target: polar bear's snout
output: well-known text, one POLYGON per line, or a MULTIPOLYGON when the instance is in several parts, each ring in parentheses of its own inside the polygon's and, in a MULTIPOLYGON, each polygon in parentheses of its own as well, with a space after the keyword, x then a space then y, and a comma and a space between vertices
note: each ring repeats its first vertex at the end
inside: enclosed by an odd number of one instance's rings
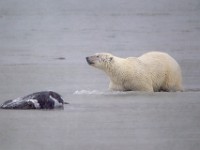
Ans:
POLYGON ((95 56, 90 56, 86 57, 86 60, 89 65, 91 65, 95 64, 96 58, 95 56))

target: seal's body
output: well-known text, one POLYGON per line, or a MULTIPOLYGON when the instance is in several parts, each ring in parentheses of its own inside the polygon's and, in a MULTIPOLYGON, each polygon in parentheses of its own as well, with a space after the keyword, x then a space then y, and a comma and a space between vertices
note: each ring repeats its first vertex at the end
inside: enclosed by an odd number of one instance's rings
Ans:
POLYGON ((58 93, 51 91, 41 91, 43 92, 38 92, 22 97, 17 98, 12 100, 8 100, 3 103, 0 107, 0 108, 5 109, 50 109, 59 108, 63 108, 63 104, 65 103, 62 98, 58 93))

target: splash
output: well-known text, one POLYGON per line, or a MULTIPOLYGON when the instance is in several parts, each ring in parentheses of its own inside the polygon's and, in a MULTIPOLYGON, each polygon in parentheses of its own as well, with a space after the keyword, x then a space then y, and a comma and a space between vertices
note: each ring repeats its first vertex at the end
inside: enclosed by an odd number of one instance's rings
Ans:
POLYGON ((94 90, 77 90, 72 94, 77 95, 101 95, 105 93, 105 92, 94 90))
POLYGON ((120 95, 135 94, 139 92, 129 91, 125 91, 127 92, 123 91, 111 91, 107 90, 109 91, 105 91, 91 90, 77 90, 72 94, 77 95, 120 95))

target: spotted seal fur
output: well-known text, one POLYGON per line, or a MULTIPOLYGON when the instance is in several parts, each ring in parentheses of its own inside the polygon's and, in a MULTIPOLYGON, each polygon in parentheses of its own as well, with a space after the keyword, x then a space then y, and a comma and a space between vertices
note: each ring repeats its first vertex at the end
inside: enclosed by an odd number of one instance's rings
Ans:
POLYGON ((63 108, 64 103, 65 104, 69 104, 63 100, 60 94, 57 93, 52 91, 41 91, 43 92, 38 92, 31 94, 30 94, 26 96, 17 98, 12 100, 8 100, 3 103, 0 107, 0 108, 5 109, 46 109, 63 108))

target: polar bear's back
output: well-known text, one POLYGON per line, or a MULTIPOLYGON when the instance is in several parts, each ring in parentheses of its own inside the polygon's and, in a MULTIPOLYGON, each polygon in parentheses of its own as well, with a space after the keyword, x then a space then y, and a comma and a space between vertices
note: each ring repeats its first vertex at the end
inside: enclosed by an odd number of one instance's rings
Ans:
POLYGON ((151 76, 153 84, 154 91, 160 90, 160 89, 168 91, 169 89, 172 91, 182 90, 181 83, 182 85, 182 79, 181 70, 179 65, 176 61, 176 60, 166 53, 160 52, 148 52, 150 53, 146 53, 139 57, 137 58, 141 61, 146 65, 149 71, 149 75, 151 76))

